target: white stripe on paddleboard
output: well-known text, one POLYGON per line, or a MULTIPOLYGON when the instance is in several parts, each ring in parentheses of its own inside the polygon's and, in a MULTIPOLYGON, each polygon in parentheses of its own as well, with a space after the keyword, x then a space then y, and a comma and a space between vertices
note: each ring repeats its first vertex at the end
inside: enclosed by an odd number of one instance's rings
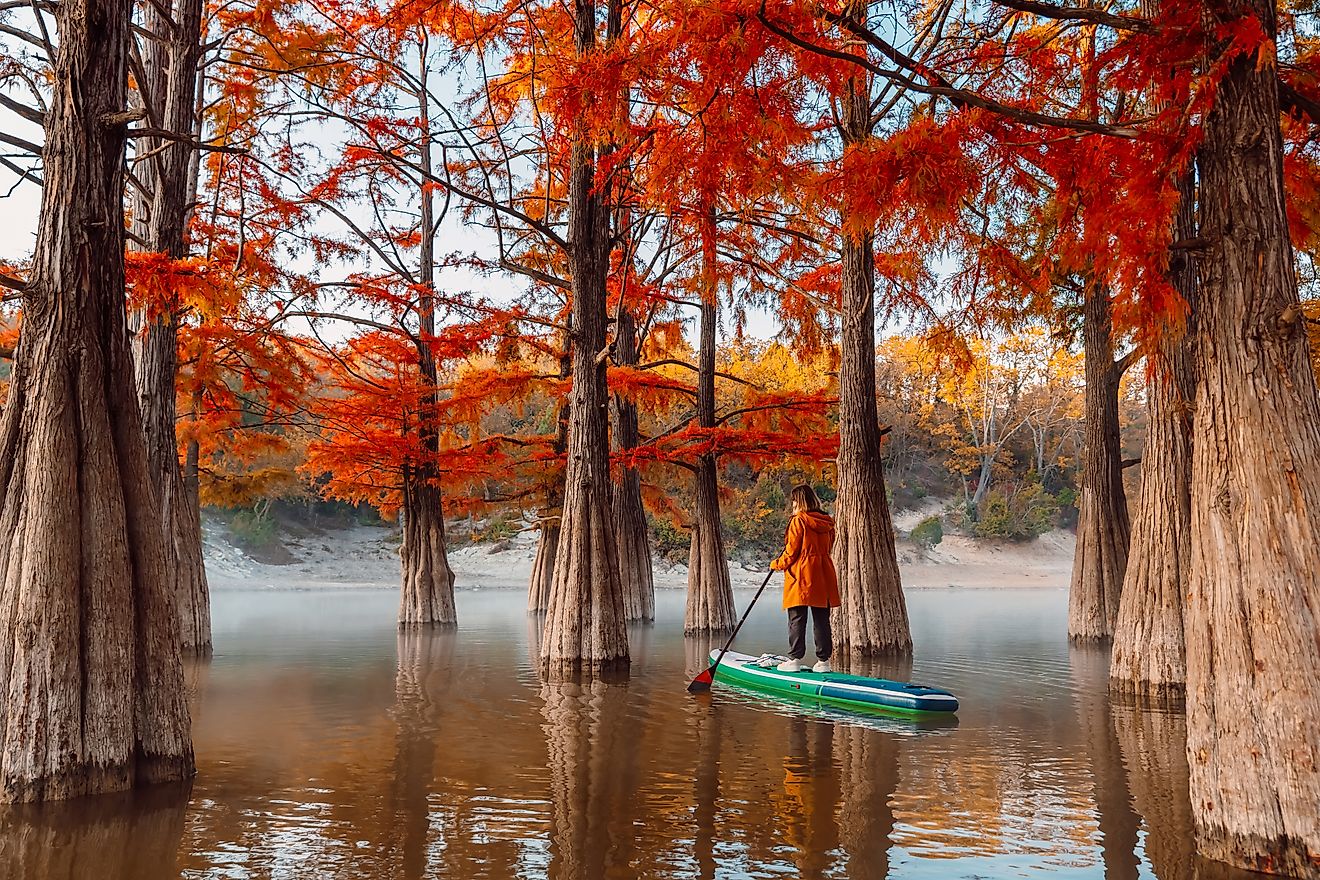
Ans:
MULTIPOLYGON (((824 685, 865 694, 879 694, 914 701, 956 702, 956 698, 943 694, 914 694, 904 691, 894 691, 877 687, 862 686, 844 682, 803 679, 801 683, 819 686, 824 685)), ((747 673, 783 683, 793 682, 793 673, 780 673, 754 666, 742 665, 739 670, 747 673)), ((757 659, 748 657, 749 661, 757 659)))

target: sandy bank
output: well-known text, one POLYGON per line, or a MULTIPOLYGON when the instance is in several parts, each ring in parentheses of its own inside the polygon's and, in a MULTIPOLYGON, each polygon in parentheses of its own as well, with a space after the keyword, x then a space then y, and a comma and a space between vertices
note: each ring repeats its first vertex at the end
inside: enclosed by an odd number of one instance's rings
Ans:
MULTIPOLYGON (((389 528, 361 526, 284 540, 292 561, 280 566, 258 562, 228 541, 223 526, 209 521, 204 526, 205 554, 208 576, 213 589, 319 589, 331 587, 372 587, 392 590, 398 586, 398 534, 389 528)), ((904 585, 907 589, 1035 587, 1061 589, 1068 586, 1075 540, 1070 533, 1053 532, 1029 543, 976 540, 952 535, 927 554, 903 539, 897 548, 904 585)), ((450 556, 460 590, 525 590, 534 554, 535 534, 528 531, 495 550, 495 545, 477 544, 457 547, 450 556)), ((655 573, 657 589, 685 589, 687 567, 656 560, 655 573)), ((734 564, 731 573, 735 589, 755 589, 765 577, 765 571, 734 564)))

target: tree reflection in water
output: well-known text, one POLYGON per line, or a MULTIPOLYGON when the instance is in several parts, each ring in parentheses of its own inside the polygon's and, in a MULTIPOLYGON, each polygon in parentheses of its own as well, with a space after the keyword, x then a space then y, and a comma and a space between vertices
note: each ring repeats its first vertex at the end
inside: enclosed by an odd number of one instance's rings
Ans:
POLYGON ((178 877, 177 854, 184 829, 190 786, 186 783, 52 803, 13 805, 0 810, 0 874, 9 880, 163 880, 178 877))
POLYGON ((1134 880, 1138 875, 1139 859, 1136 853, 1140 818, 1133 809, 1120 747, 1111 718, 1111 706, 1108 691, 1109 647, 1105 645, 1074 644, 1070 651, 1070 664, 1080 734, 1087 751, 1093 782, 1094 798, 1101 837, 1106 880, 1134 880))
MULTIPOLYGON (((836 761, 839 769, 842 794, 839 812, 840 837, 847 858, 848 876, 853 880, 883 880, 889 875, 891 838, 895 823, 893 800, 899 785, 902 737, 839 721, 834 737, 836 761)), ((911 681, 912 659, 908 657, 852 659, 847 662, 847 671, 854 674, 900 681, 911 681)))
POLYGON ((585 677, 579 680, 546 679, 541 686, 543 728, 546 740, 551 802, 550 858, 549 873, 550 880, 591 880, 619 874, 632 863, 633 840, 632 813, 637 784, 637 743, 627 741, 629 725, 624 722, 628 689, 621 680, 585 677))
POLYGON ((390 867, 392 876, 418 880, 427 875, 430 831, 433 824, 440 824, 439 833, 442 842, 446 831, 456 829, 458 816, 450 817, 449 829, 444 828, 444 815, 432 816, 429 794, 436 776, 437 741, 442 734, 437 722, 443 713, 443 705, 453 688, 456 677, 454 666, 457 632, 451 627, 419 627, 402 630, 397 635, 398 662, 395 686, 395 704, 390 713, 397 727, 391 789, 388 795, 389 818, 384 824, 387 834, 381 861, 390 867))

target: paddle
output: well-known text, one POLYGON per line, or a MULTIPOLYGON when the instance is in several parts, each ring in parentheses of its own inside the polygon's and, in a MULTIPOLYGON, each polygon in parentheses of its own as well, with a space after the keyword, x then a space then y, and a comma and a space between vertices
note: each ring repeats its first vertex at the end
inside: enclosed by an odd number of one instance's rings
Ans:
POLYGON ((762 594, 774 573, 773 569, 769 572, 735 628, 712 665, 692 680, 687 689, 691 693, 696 693, 709 691, 717 668, 733 642, 756 602, 762 594))

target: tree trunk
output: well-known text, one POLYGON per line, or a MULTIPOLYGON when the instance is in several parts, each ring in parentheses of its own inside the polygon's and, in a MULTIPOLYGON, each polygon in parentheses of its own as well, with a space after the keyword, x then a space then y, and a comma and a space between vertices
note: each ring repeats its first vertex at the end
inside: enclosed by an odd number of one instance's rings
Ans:
MULTIPOLYGON (((625 618, 630 621, 649 621, 654 619, 654 588, 652 558, 642 497, 640 473, 634 468, 622 466, 619 481, 615 486, 613 498, 619 545, 620 574, 625 601, 625 618)), ((619 451, 633 450, 640 442, 636 404, 617 394, 614 399, 616 417, 615 440, 619 451)), ((638 361, 635 319, 626 309, 620 307, 616 332, 616 357, 620 365, 635 366, 638 361)))
MULTIPOLYGON (((405 466, 403 488, 404 538, 401 550, 402 586, 398 621, 400 628, 433 625, 451 626, 457 623, 454 596, 455 576, 448 563, 440 475, 437 469, 439 442, 437 423, 438 395, 438 369, 431 346, 435 336, 435 222, 432 190, 424 186, 421 193, 419 284, 417 355, 423 389, 417 423, 422 460, 405 466)), ((429 178, 433 165, 429 125, 426 53, 422 51, 417 94, 422 132, 420 147, 422 164, 429 178)))
POLYGON ((447 560, 441 493, 437 486, 437 476, 432 469, 420 467, 405 469, 403 488, 403 540, 401 548, 402 574, 401 596, 398 620, 400 628, 434 625, 452 626, 457 623, 453 589, 455 578, 447 560))
POLYGON ((58 800, 190 777, 194 769, 180 649, 179 622, 159 505, 152 488, 138 403, 133 391, 124 298, 123 168, 125 127, 110 120, 125 110, 130 6, 125 0, 71 0, 58 8, 60 41, 53 79, 58 84, 47 112, 43 201, 31 275, 23 297, 24 324, 0 431, 0 680, 0 801, 58 800))
MULTIPOLYGON (((176 393, 179 304, 177 297, 159 314, 140 312, 133 315, 135 375, 153 484, 161 504, 169 571, 174 576, 179 600, 182 645, 185 651, 210 652, 209 593, 201 550, 200 511, 190 507, 179 465, 176 432, 176 393)), ((195 105, 201 49, 201 0, 179 0, 170 7, 143 6, 143 29, 152 36, 142 39, 141 57, 145 76, 137 85, 137 100, 150 125, 191 138, 199 130, 195 105)), ((134 249, 181 259, 188 255, 187 230, 196 185, 195 151, 186 143, 148 138, 138 141, 138 154, 151 157, 134 167, 141 185, 133 200, 134 249)))
MULTIPOLYGON (((837 460, 836 541, 833 556, 837 568, 842 606, 833 613, 836 651, 865 655, 911 652, 912 641, 897 561, 894 530, 886 491, 876 393, 875 278, 872 232, 853 233, 850 218, 841 217, 841 337, 839 425, 840 442, 837 460)), ((845 146, 861 143, 872 137, 869 80, 857 77, 850 85, 840 127, 845 146)), ((865 25, 866 3, 849 3, 846 9, 858 24, 865 25)))
MULTIPOLYGON (((684 632, 688 634, 731 630, 736 621, 732 589, 724 547, 719 501, 717 459, 712 453, 699 456, 695 481, 695 514, 691 538, 684 632)), ((697 416, 698 427, 715 428, 715 345, 717 309, 712 290, 701 302, 697 416)))
POLYGON ((1127 562, 1129 535, 1129 520, 1122 476, 1122 455, 1118 408, 1118 393, 1121 370, 1115 362, 1110 298, 1107 290, 1095 284, 1087 294, 1083 309, 1083 327, 1085 358, 1084 433, 1077 542, 1069 598, 1069 637, 1080 640, 1104 640, 1112 637, 1127 562))
MULTIPOLYGON (((1188 745, 1191 801, 1202 853, 1249 869, 1320 878, 1320 588, 1320 408, 1300 314, 1285 204, 1276 66, 1271 42, 1259 52, 1237 57, 1219 82, 1198 159, 1202 185, 1201 233, 1212 245, 1203 262, 1196 335, 1198 371, 1192 464, 1192 571, 1186 609, 1188 745)), ((1257 0, 1207 6, 1213 25, 1231 27, 1245 15, 1257 17, 1272 40, 1277 27, 1274 3, 1257 0)))
POLYGON ((542 513, 542 521, 538 534, 537 544, 529 583, 528 604, 528 612, 534 614, 543 614, 548 607, 551 586, 553 581, 555 559, 557 554, 560 535, 559 519, 562 507, 547 504, 542 513))
MULTIPOLYGON (((528 613, 543 614, 548 606, 561 529, 563 494, 563 471, 556 469, 550 484, 546 490, 546 502, 542 512, 536 552, 529 584, 528 613)), ((568 424, 568 409, 566 405, 556 405, 556 437, 552 448, 558 460, 567 452, 568 424)), ((562 333, 559 376, 564 380, 572 375, 571 334, 562 333)))
MULTIPOLYGON (((173 545, 175 553, 178 609, 181 623, 181 645, 185 651, 202 655, 210 655, 212 648, 209 590, 203 559, 203 543, 195 450, 191 455, 191 464, 185 464, 188 473, 179 472, 175 489, 175 524, 173 545)), ((194 451, 196 443, 189 445, 194 451)))
POLYGON ((836 504, 837 534, 833 557, 837 568, 842 606, 833 613, 836 651, 866 655, 910 652, 912 647, 908 618, 897 562, 894 531, 886 492, 877 409, 875 375, 874 272, 871 236, 859 238, 843 237, 843 305, 840 376, 840 444, 837 461, 838 489, 836 504))
MULTIPOLYGON (((1195 387, 1193 342, 1196 289, 1195 266, 1186 258, 1174 267, 1170 279, 1188 302, 1188 334, 1181 339, 1164 341, 1151 356, 1154 376, 1148 391, 1148 437, 1142 456, 1140 497, 1114 635, 1110 670, 1111 690, 1135 694, 1144 700, 1165 703, 1181 701, 1185 688, 1185 647, 1183 627, 1183 591, 1190 575, 1192 404, 1195 387)), ((1196 236, 1191 175, 1181 181, 1182 199, 1174 233, 1175 241, 1196 236)))
MULTIPOLYGON (((579 121, 571 147, 569 191, 569 251, 572 280, 573 385, 569 401, 568 456, 560 537, 542 647, 542 664, 548 673, 557 675, 584 668, 595 669, 628 664, 628 643, 612 506, 609 466, 608 401, 605 366, 607 298, 606 283, 609 267, 610 237, 606 193, 595 185, 596 150, 585 122, 579 121)), ((596 50, 596 3, 592 0, 576 0, 575 47, 580 58, 596 50)))

